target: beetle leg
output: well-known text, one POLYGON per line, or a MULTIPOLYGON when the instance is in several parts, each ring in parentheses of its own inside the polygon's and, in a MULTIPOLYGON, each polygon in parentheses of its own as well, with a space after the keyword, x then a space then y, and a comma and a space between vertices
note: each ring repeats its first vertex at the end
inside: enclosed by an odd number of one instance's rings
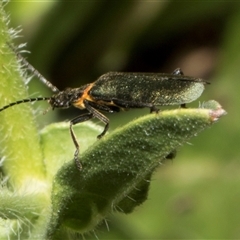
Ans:
POLYGON ((183 104, 181 104, 180 107, 183 108, 187 108, 185 103, 183 104))
POLYGON ((89 104, 89 101, 85 100, 84 99, 84 104, 86 108, 93 116, 94 117, 98 118, 101 122, 102 121, 105 125, 103 132, 97 136, 98 139, 102 138, 105 134, 107 131, 109 127, 109 119, 104 115, 89 104))
POLYGON ((93 114, 91 113, 85 113, 87 114, 83 114, 75 118, 70 121, 70 133, 74 144, 76 149, 74 155, 74 160, 78 170, 81 171, 82 167, 81 163, 80 162, 78 157, 79 153, 79 145, 77 141, 76 136, 73 130, 72 126, 78 123, 86 121, 91 119, 92 117, 93 119, 93 114))
POLYGON ((117 99, 112 99, 114 103, 115 104, 126 109, 131 108, 150 108, 150 113, 154 112, 158 113, 159 111, 159 109, 151 103, 143 103, 135 102, 125 101, 117 99))
POLYGON ((172 73, 174 75, 184 75, 181 69, 179 68, 175 69, 172 73))
POLYGON ((173 159, 176 157, 177 151, 175 148, 173 151, 168 154, 165 158, 168 159, 172 160, 173 159))
POLYGON ((150 113, 154 112, 157 113, 161 110, 159 109, 155 106, 151 106, 153 107, 150 107, 150 113))

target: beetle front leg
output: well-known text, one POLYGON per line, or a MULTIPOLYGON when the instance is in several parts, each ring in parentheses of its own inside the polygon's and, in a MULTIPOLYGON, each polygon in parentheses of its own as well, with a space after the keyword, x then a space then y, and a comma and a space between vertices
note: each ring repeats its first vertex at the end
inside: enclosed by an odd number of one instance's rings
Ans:
POLYGON ((87 114, 83 114, 75 118, 70 121, 70 133, 74 144, 76 149, 74 155, 74 160, 77 168, 80 172, 82 169, 82 165, 80 161, 78 155, 79 157, 79 145, 72 127, 76 124, 79 123, 89 120, 94 117, 92 113, 85 113, 87 114))

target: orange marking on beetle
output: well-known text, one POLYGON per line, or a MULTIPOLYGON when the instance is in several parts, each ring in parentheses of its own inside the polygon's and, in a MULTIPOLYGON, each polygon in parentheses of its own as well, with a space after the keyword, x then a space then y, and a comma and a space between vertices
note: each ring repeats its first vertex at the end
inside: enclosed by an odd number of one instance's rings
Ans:
POLYGON ((84 105, 83 101, 86 100, 94 102, 94 100, 88 93, 92 87, 93 87, 94 83, 91 83, 84 91, 81 97, 75 102, 73 104, 74 107, 82 109, 85 109, 85 105, 84 105))

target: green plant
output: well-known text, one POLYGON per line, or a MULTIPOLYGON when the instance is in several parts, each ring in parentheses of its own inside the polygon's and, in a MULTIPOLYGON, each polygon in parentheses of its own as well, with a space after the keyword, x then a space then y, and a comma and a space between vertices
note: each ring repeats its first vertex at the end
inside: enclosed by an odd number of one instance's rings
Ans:
MULTIPOLYGON (((197 109, 179 109, 161 112, 160 114, 149 114, 131 122, 123 127, 116 130, 99 141, 95 139, 101 130, 97 126, 89 122, 80 124, 74 128, 81 148, 81 161, 83 165, 83 171, 78 171, 72 158, 74 147, 69 134, 69 124, 61 123, 49 125, 39 132, 36 126, 32 109, 27 103, 1 112, 1 163, 2 183, 0 195, 0 239, 17 238, 26 239, 71 239, 74 233, 83 234, 93 230, 107 215, 117 211, 125 213, 129 213, 146 200, 151 177, 156 168, 163 163, 172 152, 201 131, 210 126, 225 112, 217 102, 210 100, 197 109)), ((7 28, 7 19, 1 7, 0 16, 1 20, 0 25, 1 31, 0 42, 1 88, 0 97, 2 105, 28 96, 24 82, 24 73, 15 56, 6 43, 11 42, 16 32, 7 28)))

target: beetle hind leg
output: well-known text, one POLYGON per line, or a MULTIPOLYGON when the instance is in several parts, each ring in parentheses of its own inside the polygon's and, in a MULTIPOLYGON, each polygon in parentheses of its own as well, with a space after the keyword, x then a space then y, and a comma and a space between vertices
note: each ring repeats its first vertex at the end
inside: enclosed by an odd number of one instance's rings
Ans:
POLYGON ((185 104, 181 104, 180 107, 183 108, 187 108, 186 104, 184 103, 185 104))
POLYGON ((179 68, 175 69, 172 73, 173 75, 177 75, 182 76, 184 75, 181 69, 179 68))
POLYGON ((155 106, 151 106, 150 109, 150 113, 154 113, 153 112, 157 113, 161 110, 159 109, 155 106))

